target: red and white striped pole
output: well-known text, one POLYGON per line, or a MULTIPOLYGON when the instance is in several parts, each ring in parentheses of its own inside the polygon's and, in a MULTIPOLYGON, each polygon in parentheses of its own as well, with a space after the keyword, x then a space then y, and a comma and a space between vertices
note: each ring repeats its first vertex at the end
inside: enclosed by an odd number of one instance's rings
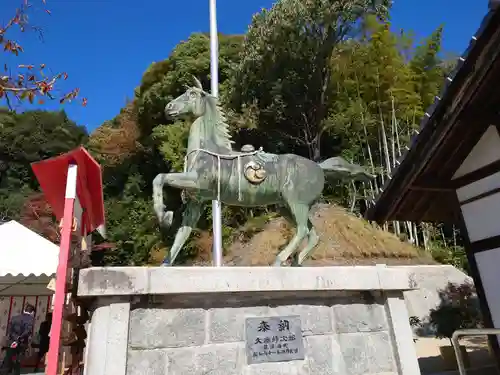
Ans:
POLYGON ((68 266, 71 242, 71 236, 73 225, 74 206, 76 197, 77 173, 77 164, 70 164, 68 167, 63 218, 63 222, 61 234, 59 261, 56 276, 56 283, 54 301, 54 307, 52 317, 52 323, 50 335, 50 345, 47 358, 47 362, 46 375, 58 375, 58 369, 61 340, 63 313, 66 297, 66 290, 68 271, 68 266))

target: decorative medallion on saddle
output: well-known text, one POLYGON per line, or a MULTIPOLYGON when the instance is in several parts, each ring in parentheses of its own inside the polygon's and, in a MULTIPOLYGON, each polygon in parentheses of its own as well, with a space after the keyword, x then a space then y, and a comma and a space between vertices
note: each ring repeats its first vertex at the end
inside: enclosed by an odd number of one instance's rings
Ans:
MULTIPOLYGON (((243 172, 245 177, 250 183, 255 184, 259 184, 263 182, 266 178, 266 171, 262 165, 254 161, 251 161, 244 165, 243 172)), ((255 152, 255 146, 247 144, 241 148, 241 152, 246 153, 250 153, 255 152)))
POLYGON ((266 178, 267 173, 262 165, 253 161, 251 161, 244 165, 244 175, 245 177, 250 183, 255 184, 259 184, 263 182, 266 178))

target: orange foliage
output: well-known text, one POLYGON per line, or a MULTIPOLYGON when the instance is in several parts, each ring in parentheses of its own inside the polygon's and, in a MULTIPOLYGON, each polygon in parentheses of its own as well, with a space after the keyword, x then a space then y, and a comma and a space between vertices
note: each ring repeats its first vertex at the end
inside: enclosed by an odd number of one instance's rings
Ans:
POLYGON ((25 226, 51 241, 55 243, 59 243, 59 229, 54 217, 52 209, 44 197, 43 193, 37 193, 28 197, 21 211, 20 223, 25 226))
POLYGON ((137 142, 140 134, 137 122, 137 114, 132 103, 128 103, 122 110, 115 120, 113 124, 107 123, 101 126, 94 131, 89 140, 90 148, 95 151, 100 159, 103 159, 107 165, 116 165, 134 153, 139 146, 137 142))
MULTIPOLYGON (((36 193, 28 197, 21 211, 20 223, 54 243, 59 243, 60 239, 60 230, 59 226, 56 222, 52 209, 42 193, 36 193)), ((91 251, 101 251, 112 250, 115 246, 114 244, 105 242, 97 245, 92 245, 91 251)), ((76 243, 77 238, 73 232, 72 242, 76 243)))

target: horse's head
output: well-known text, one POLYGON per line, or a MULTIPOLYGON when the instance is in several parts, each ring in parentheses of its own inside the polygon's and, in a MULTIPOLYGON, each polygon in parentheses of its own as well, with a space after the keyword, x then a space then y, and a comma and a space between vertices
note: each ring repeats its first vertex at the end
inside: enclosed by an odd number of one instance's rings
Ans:
POLYGON ((190 113, 197 117, 203 116, 205 113, 207 104, 206 103, 207 99, 210 95, 204 91, 200 82, 197 78, 194 77, 195 82, 195 86, 188 88, 185 93, 174 99, 167 104, 165 108, 165 113, 167 117, 174 117, 190 113))

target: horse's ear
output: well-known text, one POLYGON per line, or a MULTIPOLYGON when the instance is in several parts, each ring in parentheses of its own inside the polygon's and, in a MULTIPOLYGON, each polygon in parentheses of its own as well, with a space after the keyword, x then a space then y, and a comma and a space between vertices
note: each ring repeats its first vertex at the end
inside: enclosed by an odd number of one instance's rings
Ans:
POLYGON ((203 88, 201 83, 193 74, 194 84, 195 82, 195 87, 199 88, 199 89, 203 90, 203 88))

